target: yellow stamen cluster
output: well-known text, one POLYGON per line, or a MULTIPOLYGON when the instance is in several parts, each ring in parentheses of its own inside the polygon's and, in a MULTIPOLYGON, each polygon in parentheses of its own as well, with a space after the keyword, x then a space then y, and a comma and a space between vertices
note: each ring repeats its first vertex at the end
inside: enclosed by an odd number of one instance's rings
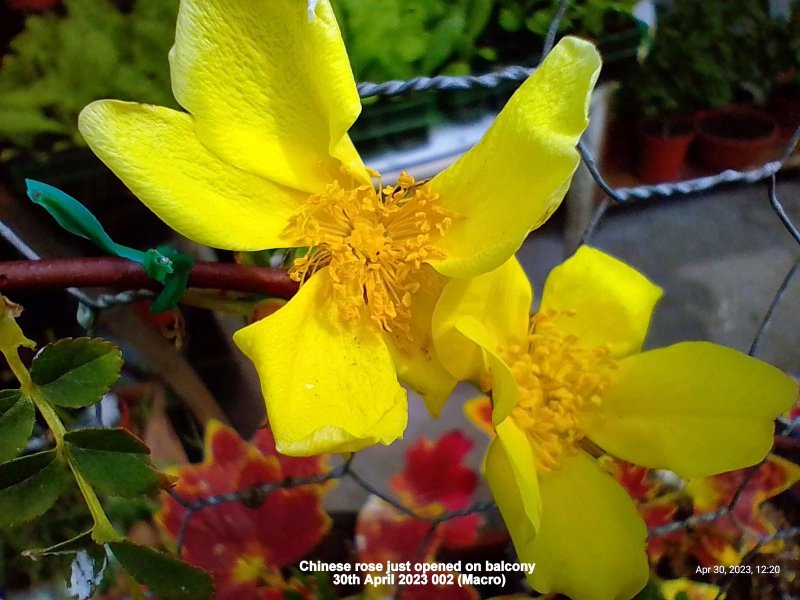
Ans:
POLYGON ((267 587, 277 587, 284 581, 279 570, 272 566, 267 565, 262 555, 256 553, 250 554, 244 553, 237 558, 233 568, 232 577, 235 582, 240 583, 255 583, 267 587))
POLYGON ((438 195, 429 191, 426 186, 418 186, 410 175, 402 173, 396 185, 376 190, 369 185, 345 190, 336 182, 329 185, 324 193, 311 196, 306 203, 290 220, 287 232, 299 244, 311 248, 306 256, 295 260, 290 272, 291 278, 302 283, 318 270, 327 266, 333 284, 334 296, 344 320, 359 318, 365 310, 376 326, 385 331, 408 334, 413 296, 424 282, 423 262, 444 257, 444 252, 435 245, 451 224, 453 215, 437 205, 438 195))
POLYGON ((603 391, 610 383, 609 371, 617 368, 617 363, 609 357, 610 350, 605 346, 590 348, 583 347, 576 336, 563 334, 558 328, 556 320, 573 317, 574 311, 559 312, 552 310, 532 316, 526 345, 500 348, 501 355, 513 372, 518 388, 518 402, 511 416, 526 433, 534 449, 538 465, 544 472, 556 468, 563 457, 575 453, 584 435, 581 417, 582 409, 588 405, 600 405, 603 391))

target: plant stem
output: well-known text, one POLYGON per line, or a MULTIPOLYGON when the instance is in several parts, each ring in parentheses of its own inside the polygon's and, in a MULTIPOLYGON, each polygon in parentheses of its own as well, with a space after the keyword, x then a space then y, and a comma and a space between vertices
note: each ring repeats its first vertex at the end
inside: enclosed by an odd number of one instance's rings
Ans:
POLYGON ((32 384, 28 387, 23 384, 22 389, 33 401, 52 433, 56 443, 56 450, 62 453, 64 445, 64 437, 66 433, 65 427, 50 403, 46 399, 42 398, 36 386, 32 384))
POLYGON ((109 521, 93 488, 80 472, 70 457, 68 457, 69 465, 94 521, 94 526, 92 530, 92 539, 99 544, 104 544, 109 542, 120 541, 126 539, 116 531, 109 521))
POLYGON ((29 372, 22 362, 16 350, 3 353, 10 369, 19 382, 21 391, 26 395, 30 397, 44 419, 49 428, 52 432, 56 442, 56 449, 61 451, 64 443, 64 436, 66 431, 60 419, 50 404, 40 395, 37 387, 32 381, 29 372))
MULTIPOLYGON (((161 289, 161 284, 148 277, 143 268, 136 263, 116 257, 95 257, 68 259, 46 259, 35 261, 18 261, 0 262, 0 290, 4 292, 10 290, 31 290, 58 289, 72 287, 103 287, 121 289, 161 289)), ((283 269, 214 262, 197 262, 190 273, 189 287, 256 293, 288 299, 296 293, 298 286, 283 269)))
MULTIPOLYGON (((12 372, 19 382, 21 392, 31 399, 44 419, 56 442, 56 451, 59 456, 66 459, 94 521, 92 537, 97 543, 102 544, 125 539, 114 528, 109 521, 95 492, 91 485, 84 477, 70 455, 69 448, 65 442, 66 429, 52 405, 41 393, 39 388, 32 380, 30 373, 21 360, 17 349, 19 345, 28 345, 28 342, 14 320, 13 314, 4 316, 0 312, 0 318, 9 320, 5 323, 5 333, 11 342, 0 344, 0 352, 5 358, 12 372)), ((0 300, 5 300, 1 295, 0 300)))

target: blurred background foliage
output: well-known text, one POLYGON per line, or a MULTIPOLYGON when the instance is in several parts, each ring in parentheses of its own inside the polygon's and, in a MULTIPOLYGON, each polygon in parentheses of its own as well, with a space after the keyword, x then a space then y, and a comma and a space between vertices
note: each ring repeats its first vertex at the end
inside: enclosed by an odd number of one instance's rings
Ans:
MULTIPOLYGON (((10 23, 15 8, 20 31, 11 39, 0 69, 0 139, 6 159, 22 150, 55 150, 82 144, 75 122, 80 109, 94 99, 109 97, 174 106, 170 88, 167 54, 173 40, 178 0, 6 0, 5 11, 10 23)), ((358 81, 382 81, 423 75, 480 73, 501 64, 534 63, 541 49, 542 39, 558 0, 332 0, 358 81)), ((634 0, 579 0, 572 3, 562 26, 562 33, 570 32, 602 39, 610 22, 629 29, 636 24, 630 13, 634 0)), ((637 31, 631 52, 635 54, 641 35, 637 31)))
MULTIPOLYGON (((785 0, 788 18, 776 18, 774 7, 779 0, 728 0, 722 3, 691 0, 572 0, 558 30, 595 40, 604 58, 603 79, 622 82, 621 113, 636 122, 670 123, 673 119, 690 119, 699 111, 743 102, 764 105, 778 86, 782 103, 795 107, 800 67, 800 15, 796 0, 785 0), (633 15, 644 7, 658 14, 655 32, 633 15)), ((109 97, 175 107, 171 92, 167 54, 173 42, 178 0, 5 0, 4 19, 0 19, 0 33, 9 40, 0 69, 0 162, 19 157, 50 158, 54 151, 84 146, 77 129, 77 114, 89 101, 109 97)), ((479 74, 510 64, 535 65, 547 28, 557 9, 559 0, 331 0, 347 46, 356 80, 379 82, 418 76, 479 74)), ((505 83, 497 88, 370 99, 351 134, 359 149, 367 155, 391 148, 408 148, 426 140, 431 126, 444 120, 471 121, 502 106, 517 86, 505 83)), ((77 172, 68 153, 58 156, 71 173, 77 172)), ((26 171, 21 175, 42 177, 26 171)))
POLYGON ((77 115, 86 104, 98 98, 109 97, 175 106, 170 89, 167 54, 174 38, 174 24, 177 13, 177 1, 138 0, 125 12, 108 0, 65 0, 62 11, 29 16, 25 21, 25 28, 11 43, 0 70, 0 138, 18 147, 29 148, 38 142, 56 147, 82 143, 77 130, 77 115))

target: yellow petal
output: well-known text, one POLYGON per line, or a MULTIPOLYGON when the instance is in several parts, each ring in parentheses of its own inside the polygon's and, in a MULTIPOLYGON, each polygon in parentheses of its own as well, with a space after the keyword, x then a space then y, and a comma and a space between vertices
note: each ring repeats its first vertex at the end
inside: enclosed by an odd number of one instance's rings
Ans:
POLYGON ((486 368, 480 348, 455 327, 456 322, 466 317, 480 322, 486 330, 489 349, 495 350, 502 345, 522 342, 527 334, 532 300, 531 286, 517 259, 513 257, 499 268, 474 278, 452 280, 446 285, 433 313, 432 325, 434 340, 438 354, 443 363, 454 376, 462 380, 476 380, 486 368))
POLYGON ((662 295, 662 289, 653 284, 637 271, 617 259, 594 248, 583 246, 570 258, 552 270, 545 283, 540 310, 554 309, 558 311, 575 310, 574 316, 559 315, 555 323, 562 332, 576 335, 584 346, 609 345, 613 357, 622 357, 639 351, 645 338, 655 304, 662 295))
POLYGON ((401 333, 388 333, 384 334, 395 364, 398 378, 421 395, 430 413, 437 417, 458 382, 448 371, 440 361, 434 346, 431 328, 431 321, 434 308, 444 286, 446 279, 438 274, 429 267, 425 267, 429 272, 423 285, 412 298, 412 315, 410 340, 401 333))
POLYGON ((182 0, 177 25, 175 45, 170 54, 173 91, 179 103, 195 117, 198 136, 207 147, 227 162, 271 180, 299 190, 319 192, 334 179, 341 179, 340 166, 344 163, 366 183, 370 182, 363 166, 346 133, 358 116, 361 106, 341 36, 328 0, 318 0, 313 20, 309 18, 305 0, 182 0))
POLYGON ((499 510, 506 524, 515 546, 518 550, 531 544, 540 525, 542 511, 537 476, 532 459, 531 448, 524 436, 511 421, 507 420, 510 425, 501 435, 491 440, 484 463, 485 476, 499 510), (510 430, 516 428, 516 433, 510 430))
POLYGON ((376 443, 388 444, 401 436, 407 421, 405 390, 398 384, 390 353, 383 338, 368 319, 342 322, 336 305, 331 301, 332 287, 327 268, 315 274, 286 305, 270 316, 235 333, 234 341, 253 362, 258 371, 271 425, 279 452, 299 456, 335 452, 351 452, 376 443))
POLYGON ((197 138, 190 115, 162 107, 108 100, 91 103, 82 112, 79 119, 80 131, 93 151, 131 190, 137 197, 173 229, 196 242, 214 247, 235 250, 257 250, 292 245, 292 241, 282 237, 289 215, 307 198, 304 194, 270 182, 225 163, 207 149, 197 138))
POLYGON ((588 122, 587 115, 590 94, 599 73, 600 58, 593 45, 580 39, 568 37, 561 40, 541 66, 517 91, 478 144, 428 184, 440 197, 441 206, 460 214, 439 244, 448 257, 432 264, 445 275, 456 277, 474 276, 498 267, 515 253, 529 232, 543 223, 558 206, 567 190, 572 176, 579 163, 579 157, 575 147, 588 122))
MULTIPOLYGON (((520 495, 525 517, 535 532, 539 529, 542 516, 542 507, 539 492, 539 482, 532 447, 525 433, 519 428, 511 418, 508 418, 496 426, 496 433, 509 464, 520 495)), ((506 523, 513 522, 506 519, 506 523)))
POLYGON ((649 572, 645 549, 646 527, 633 502, 621 486, 588 455, 581 450, 577 455, 569 457, 555 470, 540 476, 539 482, 542 505, 542 521, 536 537, 531 544, 517 550, 521 561, 536 563, 536 568, 528 579, 533 588, 542 593, 559 592, 567 595, 573 600, 629 600, 647 583, 649 572))
POLYGON ((494 407, 492 415, 493 424, 497 425, 505 420, 517 404, 518 390, 514 375, 497 352, 492 339, 484 324, 473 317, 465 316, 452 325, 465 341, 465 351, 468 343, 474 348, 480 348, 480 362, 483 366, 483 371, 473 380, 483 385, 489 382, 489 388, 484 390, 492 389, 492 396, 494 407))
POLYGON ((773 443, 774 419, 791 406, 797 394, 796 383, 781 371, 763 362, 726 347, 704 342, 686 342, 622 359, 618 379, 604 392, 601 406, 586 412, 584 420, 588 436, 610 453, 623 459, 646 467, 671 469, 684 478, 710 475, 753 465, 765 457, 773 443))

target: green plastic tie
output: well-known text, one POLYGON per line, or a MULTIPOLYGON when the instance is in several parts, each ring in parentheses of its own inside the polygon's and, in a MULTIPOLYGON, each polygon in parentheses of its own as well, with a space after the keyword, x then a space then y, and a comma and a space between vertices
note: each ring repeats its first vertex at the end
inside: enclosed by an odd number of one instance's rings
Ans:
POLYGON ((144 252, 117 243, 112 240, 94 215, 77 200, 59 189, 38 181, 26 179, 27 195, 33 202, 42 206, 56 221, 61 227, 73 234, 91 241, 107 253, 126 259, 141 265, 148 276, 164 286, 152 304, 150 310, 154 313, 163 312, 177 305, 187 286, 190 272, 194 265, 193 258, 169 246, 161 246, 144 252))

